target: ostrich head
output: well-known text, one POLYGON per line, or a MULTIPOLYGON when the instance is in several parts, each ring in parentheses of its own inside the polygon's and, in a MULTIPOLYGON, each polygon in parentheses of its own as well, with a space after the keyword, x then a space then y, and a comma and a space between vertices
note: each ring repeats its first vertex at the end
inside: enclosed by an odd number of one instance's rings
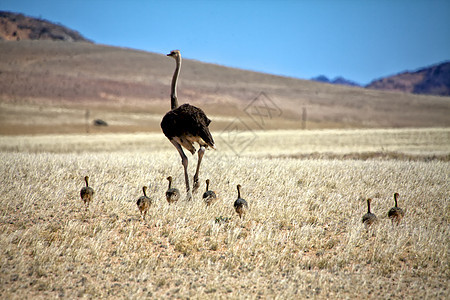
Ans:
POLYGON ((172 57, 175 59, 177 59, 181 57, 180 51, 178 50, 173 50, 168 54, 166 55, 172 57))

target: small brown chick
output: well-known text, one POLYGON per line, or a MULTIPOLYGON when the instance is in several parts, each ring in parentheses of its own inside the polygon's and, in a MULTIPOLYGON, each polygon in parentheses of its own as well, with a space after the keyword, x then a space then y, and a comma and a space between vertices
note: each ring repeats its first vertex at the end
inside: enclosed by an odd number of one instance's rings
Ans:
POLYGON ((178 201, 180 197, 180 192, 177 188, 173 188, 171 187, 172 183, 172 177, 170 176, 166 178, 169 182, 168 190, 166 192, 166 198, 169 204, 173 203, 178 201))
POLYGON ((147 187, 148 186, 143 186, 142 191, 143 189, 143 196, 142 196, 138 199, 136 203, 140 211, 141 215, 141 218, 142 216, 144 221, 145 219, 145 217, 152 203, 152 200, 146 195, 147 187))
POLYGON ((93 200, 94 192, 93 188, 89 187, 89 182, 88 184, 89 178, 89 176, 85 176, 84 181, 85 179, 86 186, 81 189, 80 193, 81 199, 84 201, 86 212, 88 208, 91 201, 93 200))
POLYGON ((395 206, 391 208, 388 212, 388 216, 391 220, 393 225, 395 221, 397 225, 398 225, 402 219, 405 213, 402 209, 398 207, 397 198, 398 200, 399 195, 398 193, 394 193, 394 196, 395 206))
POLYGON ((367 199, 368 211, 362 218, 362 222, 367 226, 369 226, 373 224, 377 221, 377 218, 375 214, 371 213, 370 208, 370 206, 372 199, 368 198, 370 199, 367 199))
POLYGON ((238 198, 235 200, 234 205, 235 210, 239 216, 241 219, 243 215, 245 215, 248 209, 248 204, 246 200, 242 199, 240 193, 241 185, 237 185, 238 194, 238 198))
POLYGON ((215 191, 209 190, 209 185, 210 181, 208 178, 206 181, 206 190, 203 195, 203 197, 202 197, 207 206, 211 205, 217 198, 215 191))

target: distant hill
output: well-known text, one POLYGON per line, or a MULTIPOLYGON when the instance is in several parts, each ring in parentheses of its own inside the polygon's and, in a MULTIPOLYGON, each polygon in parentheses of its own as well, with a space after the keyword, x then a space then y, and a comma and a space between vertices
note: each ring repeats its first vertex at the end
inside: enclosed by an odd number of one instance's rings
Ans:
MULTIPOLYGON (((175 65, 174 61, 166 55, 90 43, 41 40, 29 41, 0 41, 0 134, 5 133, 83 132, 85 118, 100 119, 107 121, 109 126, 101 129, 113 132, 160 131, 159 124, 162 116, 170 107, 170 85, 175 65)), ((301 128, 306 116, 306 128, 443 127, 450 126, 450 98, 406 93, 401 94, 385 91, 322 83, 236 69, 184 59, 178 87, 178 96, 180 103, 189 103, 200 106, 213 121, 211 125, 212 130, 225 130, 231 126, 256 129, 280 129, 301 128)))
POLYGON ((50 40, 73 41, 91 42, 79 33, 60 25, 44 20, 25 16, 21 14, 3 11, 0 11, 0 40, 12 40, 16 41, 21 40, 50 40))
POLYGON ((365 87, 372 89, 407 92, 407 93, 424 94, 446 96, 450 96, 450 62, 446 62, 421 69, 412 72, 408 71, 395 75, 379 79, 372 82, 365 87))
POLYGON ((324 75, 320 75, 311 79, 312 80, 325 83, 336 84, 351 86, 360 86, 359 84, 353 81, 348 80, 342 77, 337 77, 332 80, 331 80, 327 77, 324 75))

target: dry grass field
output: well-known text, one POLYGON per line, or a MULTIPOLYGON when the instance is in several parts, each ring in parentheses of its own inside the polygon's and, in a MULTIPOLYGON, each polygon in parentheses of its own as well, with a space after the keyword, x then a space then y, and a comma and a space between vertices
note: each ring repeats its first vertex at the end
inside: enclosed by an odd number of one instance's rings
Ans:
MULTIPOLYGON (((2 192, 0 199, 0 299, 95 298, 231 298, 258 299, 351 298, 446 299, 450 298, 449 279, 450 129, 377 129, 349 130, 213 132, 219 149, 206 152, 201 174, 202 184, 208 177, 220 200, 206 208, 201 198, 205 184, 191 202, 182 201, 170 206, 166 203, 167 175, 173 175, 175 186, 183 190, 182 168, 178 153, 162 134, 125 134, 4 136, 0 138, 0 177, 2 192), (393 204, 393 192, 400 193, 399 206, 407 210, 400 226, 392 226, 386 213, 393 204), (155 201, 145 221, 141 220, 136 201, 141 195, 143 185, 149 185, 148 195, 155 201), (237 197, 236 184, 242 184, 242 197, 248 201, 250 210, 243 220, 239 219, 231 206, 237 197), (79 193, 87 174, 96 194, 89 210, 85 211, 79 193), (373 198, 372 211, 380 218, 378 223, 367 230, 360 221, 367 209, 365 199, 373 198)), ((196 156, 189 156, 191 176, 195 168, 196 156)))
MULTIPOLYGON (((165 55, 87 43, 63 43, 44 41, 0 42, 0 179, 2 191, 0 198, 0 299, 97 298, 198 298, 269 299, 316 298, 449 298, 449 252, 450 98, 387 92, 332 85, 241 70, 184 59, 179 86, 180 101, 200 106, 213 121, 210 126, 219 150, 207 151, 201 170, 202 187, 192 202, 180 201, 170 207, 164 198, 169 174, 174 178, 174 186, 184 191, 184 183, 179 155, 160 131, 160 120, 169 107, 169 87, 174 65, 165 55), (392 225, 386 214, 393 205, 393 192, 400 193, 399 204, 407 214, 398 227, 392 225), (144 185, 150 186, 146 194, 154 201, 145 221, 141 220, 136 203, 144 185), (242 196, 249 204, 249 212, 240 220, 233 208, 237 184, 242 184, 242 196), (87 174, 95 191, 94 200, 86 212, 79 194, 87 174), (379 218, 379 223, 368 229, 360 222, 369 197, 373 199, 372 210, 379 218), (220 199, 207 208, 201 198, 207 177, 220 199), (94 118, 108 121, 108 127, 91 126, 94 118)), ((190 175, 194 173, 197 156, 190 156, 190 175)))

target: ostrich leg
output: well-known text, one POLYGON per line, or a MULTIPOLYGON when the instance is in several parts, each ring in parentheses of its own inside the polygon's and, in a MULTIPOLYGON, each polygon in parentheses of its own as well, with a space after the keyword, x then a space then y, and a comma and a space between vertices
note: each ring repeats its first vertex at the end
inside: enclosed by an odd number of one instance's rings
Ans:
POLYGON ((186 200, 192 200, 192 194, 190 190, 189 178, 188 173, 188 159, 179 143, 173 140, 171 140, 172 144, 175 146, 178 151, 180 155, 182 160, 182 164, 184 169, 185 180, 186 188, 187 195, 186 200))
POLYGON ((202 159, 205 152, 205 149, 202 145, 198 151, 198 162, 195 175, 194 174, 193 192, 196 192, 200 185, 199 182, 199 172, 202 159))

